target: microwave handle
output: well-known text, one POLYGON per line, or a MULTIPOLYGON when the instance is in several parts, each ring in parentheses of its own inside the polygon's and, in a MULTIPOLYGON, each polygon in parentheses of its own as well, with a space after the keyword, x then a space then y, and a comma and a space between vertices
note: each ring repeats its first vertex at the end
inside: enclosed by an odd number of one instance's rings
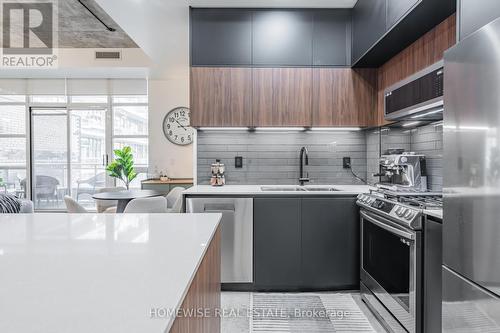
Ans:
MULTIPOLYGON (((416 237, 411 233, 403 231, 388 224, 378 221, 367 214, 363 212, 361 212, 361 217, 366 220, 374 224, 383 229, 399 236, 413 241, 416 237)), ((387 221, 389 221, 381 217, 379 218, 387 221)))

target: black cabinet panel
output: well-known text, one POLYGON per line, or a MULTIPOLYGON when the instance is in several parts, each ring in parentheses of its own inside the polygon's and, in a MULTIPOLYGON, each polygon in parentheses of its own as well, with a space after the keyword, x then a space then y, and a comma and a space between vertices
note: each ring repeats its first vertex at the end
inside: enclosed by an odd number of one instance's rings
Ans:
POLYGON ((313 17, 314 26, 313 31, 313 65, 318 66, 345 66, 350 64, 351 24, 351 14, 350 10, 322 10, 314 12, 313 17))
POLYGON ((500 16, 500 1, 496 0, 459 0, 459 37, 461 41, 469 35, 500 16))
POLYGON ((270 11, 265 10, 261 11, 255 11, 253 15, 253 61, 254 65, 283 66, 308 66, 312 65, 312 38, 313 24, 311 11, 287 10, 274 10, 270 11))
POLYGON ((387 25, 386 27, 388 31, 391 27, 395 24, 415 5, 422 0, 387 0, 387 25))
POLYGON ((386 0, 358 0, 358 1, 353 9, 353 38, 352 55, 353 63, 355 62, 375 44, 377 40, 381 38, 386 33, 386 0))
POLYGON ((300 251, 301 247, 300 212, 300 198, 254 198, 254 282, 256 290, 290 290, 297 289, 300 285, 300 259, 301 255, 300 251))
POLYGON ((252 12, 247 10, 217 9, 191 9, 191 47, 192 65, 251 65, 252 61, 252 12))
POLYGON ((302 284, 305 289, 342 289, 359 287, 359 251, 360 247, 359 240, 359 210, 355 203, 356 198, 303 198, 302 203, 301 215, 302 235, 302 284))

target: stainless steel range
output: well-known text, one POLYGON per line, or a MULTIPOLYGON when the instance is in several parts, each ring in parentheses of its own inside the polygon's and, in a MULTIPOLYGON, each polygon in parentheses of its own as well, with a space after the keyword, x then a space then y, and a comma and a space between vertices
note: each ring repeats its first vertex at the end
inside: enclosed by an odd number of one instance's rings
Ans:
MULTIPOLYGON (((441 281, 425 278, 427 273, 440 272, 441 258, 431 260, 430 256, 440 256, 441 244, 440 240, 441 224, 436 228, 425 217, 424 210, 442 210, 442 198, 439 193, 421 192, 410 190, 403 192, 379 189, 367 194, 360 194, 356 203, 360 206, 361 232, 361 266, 360 273, 362 298, 389 332, 425 332, 424 327, 440 327, 440 313, 434 314, 426 309, 429 305, 423 296, 427 288, 440 288, 441 281), (425 273, 425 260, 436 263, 425 273), (433 236, 427 239, 428 230, 432 226, 433 236), (437 231, 440 237, 435 237, 437 231)), ((430 301, 440 305, 440 299, 430 301)))

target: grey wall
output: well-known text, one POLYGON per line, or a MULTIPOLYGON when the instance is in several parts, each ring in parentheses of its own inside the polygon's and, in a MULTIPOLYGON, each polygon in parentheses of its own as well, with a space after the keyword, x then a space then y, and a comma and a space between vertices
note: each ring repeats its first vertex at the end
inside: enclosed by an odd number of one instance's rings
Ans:
POLYGON ((368 130, 366 132, 367 156, 366 154, 367 162, 367 180, 370 184, 374 184, 378 182, 380 178, 372 176, 379 172, 379 162, 381 149, 380 144, 380 129, 376 128, 378 129, 368 130))
POLYGON ((347 170, 342 168, 342 157, 349 156, 354 170, 361 178, 366 178, 366 140, 364 131, 342 132, 272 132, 247 132, 199 131, 197 139, 197 154, 198 184, 208 184, 210 176, 210 164, 219 158, 226 166, 226 184, 298 184, 299 172, 299 151, 302 146, 306 146, 309 151, 309 166, 305 167, 313 184, 362 184, 347 170), (244 165, 242 169, 234 169, 234 156, 243 156, 244 165))
POLYGON ((428 189, 436 191, 442 191, 443 181, 443 126, 429 125, 428 126, 420 127, 411 132, 411 150, 426 155, 428 179, 428 189))

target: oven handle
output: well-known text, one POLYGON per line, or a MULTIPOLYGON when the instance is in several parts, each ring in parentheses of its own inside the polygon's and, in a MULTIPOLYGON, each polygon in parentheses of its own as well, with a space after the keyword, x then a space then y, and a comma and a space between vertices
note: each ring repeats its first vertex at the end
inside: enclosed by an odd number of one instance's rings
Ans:
POLYGON ((387 222, 383 223, 377 220, 365 213, 361 211, 361 215, 363 219, 365 219, 374 224, 385 230, 397 235, 413 241, 415 239, 415 235, 411 233, 401 230, 390 225, 391 222, 388 220, 382 217, 377 217, 377 218, 387 222))

